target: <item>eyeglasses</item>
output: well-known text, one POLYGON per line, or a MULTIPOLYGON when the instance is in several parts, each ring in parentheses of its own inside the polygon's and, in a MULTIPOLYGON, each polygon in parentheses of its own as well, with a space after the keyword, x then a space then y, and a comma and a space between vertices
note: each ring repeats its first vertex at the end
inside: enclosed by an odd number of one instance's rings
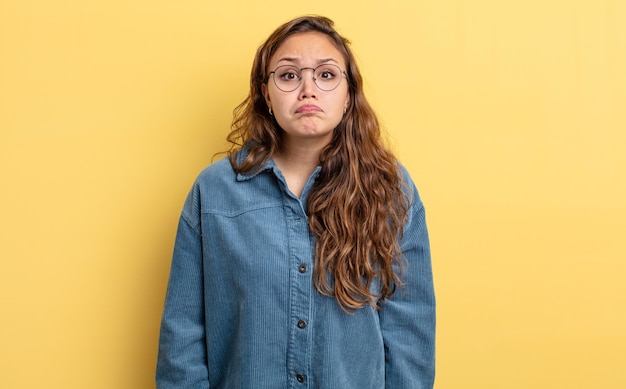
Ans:
POLYGON ((342 75, 347 77, 346 72, 336 65, 332 64, 322 64, 314 68, 308 67, 301 68, 291 65, 284 65, 278 66, 275 70, 270 72, 268 77, 272 76, 274 82, 277 88, 285 92, 291 92, 297 89, 300 85, 302 81, 302 71, 308 69, 313 70, 313 81, 320 90, 325 91, 331 91, 337 88, 340 84, 342 79, 342 75))

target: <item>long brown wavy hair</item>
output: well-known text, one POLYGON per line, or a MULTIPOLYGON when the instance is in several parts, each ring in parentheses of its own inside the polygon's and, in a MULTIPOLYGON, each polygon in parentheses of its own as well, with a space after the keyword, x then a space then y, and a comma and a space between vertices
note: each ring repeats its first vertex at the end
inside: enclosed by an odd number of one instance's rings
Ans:
POLYGON ((293 34, 315 31, 326 34, 343 55, 346 63, 350 98, 346 113, 334 131, 332 140, 322 151, 320 157, 321 170, 309 195, 307 206, 309 228, 316 239, 314 275, 314 284, 322 294, 335 297, 342 309, 349 311, 368 304, 378 308, 378 300, 390 297, 402 283, 401 278, 403 259, 399 244, 410 201, 406 194, 396 158, 385 148, 381 139, 379 123, 373 110, 365 98, 361 76, 347 39, 338 34, 329 18, 317 16, 307 16, 292 20, 279 27, 257 50, 251 73, 249 95, 234 111, 232 129, 227 138, 231 145, 229 157, 234 169, 239 173, 250 174, 262 167, 281 148, 282 130, 269 112, 261 88, 269 80, 268 64, 272 56, 284 41, 293 34), (247 158, 239 163, 236 156, 242 148, 249 150, 247 158))

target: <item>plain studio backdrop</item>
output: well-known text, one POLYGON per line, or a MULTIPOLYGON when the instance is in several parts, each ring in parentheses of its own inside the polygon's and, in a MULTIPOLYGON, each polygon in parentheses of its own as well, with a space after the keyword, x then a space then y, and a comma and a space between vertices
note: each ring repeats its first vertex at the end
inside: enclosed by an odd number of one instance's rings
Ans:
POLYGON ((138 0, 0 0, 0 384, 1 388, 138 389, 153 387, 159 325, 178 216, 193 179, 226 145, 233 108, 246 97, 250 67, 257 46, 280 24, 301 14, 322 14, 334 19, 340 32, 351 39, 366 82, 366 92, 384 127, 389 144, 412 174, 427 207, 438 301, 437 389, 626 388, 626 242, 626 2, 619 0, 423 0, 286 2, 282 1, 138 0))

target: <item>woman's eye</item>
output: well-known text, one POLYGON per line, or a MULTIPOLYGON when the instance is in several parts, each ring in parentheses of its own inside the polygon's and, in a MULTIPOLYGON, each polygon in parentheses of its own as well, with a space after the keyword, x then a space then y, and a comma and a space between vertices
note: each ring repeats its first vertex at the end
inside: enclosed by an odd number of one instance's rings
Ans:
POLYGON ((281 76, 282 79, 287 81, 296 80, 299 78, 298 74, 294 72, 284 72, 281 76))
POLYGON ((320 73, 319 78, 328 80, 334 78, 335 76, 334 72, 333 72, 329 70, 325 70, 320 73))

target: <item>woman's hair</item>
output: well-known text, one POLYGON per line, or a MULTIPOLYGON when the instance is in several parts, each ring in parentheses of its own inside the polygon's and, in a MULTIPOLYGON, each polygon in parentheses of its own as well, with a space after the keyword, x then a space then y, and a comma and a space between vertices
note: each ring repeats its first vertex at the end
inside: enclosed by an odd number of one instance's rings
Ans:
POLYGON ((347 40, 337 33, 330 19, 318 16, 308 16, 295 19, 279 27, 257 51, 251 72, 249 96, 235 109, 232 130, 227 139, 232 145, 228 156, 237 173, 250 174, 261 168, 281 148, 282 130, 269 112, 261 87, 268 82, 269 74, 268 64, 273 54, 290 35, 307 32, 321 32, 329 37, 345 59, 350 98, 346 112, 334 131, 332 140, 322 151, 320 157, 321 170, 309 194, 307 209, 310 229, 316 239, 314 275, 314 284, 322 294, 335 297, 342 308, 347 311, 360 308, 367 304, 378 307, 377 301, 392 296, 397 286, 402 285, 401 274, 403 258, 399 244, 410 201, 404 190, 404 184, 396 159, 384 146, 381 140, 379 123, 374 112, 364 97, 362 78, 347 40), (237 152, 243 148, 250 152, 243 161, 237 159, 237 152))

